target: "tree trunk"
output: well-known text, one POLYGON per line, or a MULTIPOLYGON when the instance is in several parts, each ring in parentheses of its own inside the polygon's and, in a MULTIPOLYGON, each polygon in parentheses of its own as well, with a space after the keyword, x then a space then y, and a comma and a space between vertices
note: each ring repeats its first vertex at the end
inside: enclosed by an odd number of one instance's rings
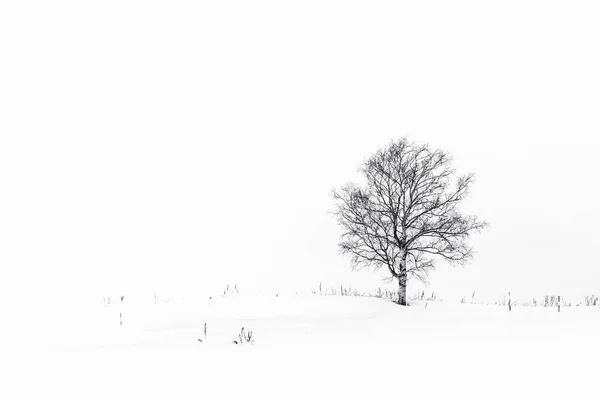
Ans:
POLYGON ((407 305, 406 292, 406 277, 400 276, 399 280, 399 293, 398 304, 401 305, 405 306, 407 305))
POLYGON ((407 274, 406 267, 407 257, 406 252, 403 251, 403 254, 401 258, 400 271, 398 278, 399 284, 399 293, 398 304, 403 306, 407 305, 406 293, 407 281, 407 274))

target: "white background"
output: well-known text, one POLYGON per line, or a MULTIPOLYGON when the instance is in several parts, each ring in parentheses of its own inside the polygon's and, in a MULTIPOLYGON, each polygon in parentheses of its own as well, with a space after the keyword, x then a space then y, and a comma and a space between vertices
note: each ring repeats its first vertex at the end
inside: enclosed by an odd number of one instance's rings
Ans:
POLYGON ((0 3, 0 263, 3 294, 13 295, 155 291, 193 291, 232 283, 259 290, 303 290, 324 283, 366 288, 379 286, 381 276, 349 271, 349 261, 337 252, 338 227, 328 211, 332 210, 331 189, 357 177, 356 166, 373 151, 400 136, 450 151, 460 172, 474 172, 478 178, 466 209, 491 222, 491 230, 473 240, 478 253, 469 267, 454 270, 441 263, 428 289, 463 296, 475 291, 492 296, 510 291, 526 296, 547 293, 582 295, 600 291, 597 249, 600 244, 597 176, 600 77, 600 14, 595 1, 425 1, 295 1, 41 1, 5 0, 0 3))

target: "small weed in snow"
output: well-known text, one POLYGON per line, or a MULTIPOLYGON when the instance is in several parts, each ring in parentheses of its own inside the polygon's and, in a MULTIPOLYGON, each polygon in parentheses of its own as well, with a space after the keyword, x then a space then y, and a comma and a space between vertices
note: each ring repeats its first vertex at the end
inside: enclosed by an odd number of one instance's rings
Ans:
POLYGON ((198 339, 199 342, 205 342, 207 339, 207 324, 205 321, 204 326, 204 340, 203 340, 199 338, 198 339))
POLYGON ((240 344, 247 343, 254 344, 253 333, 251 330, 245 331, 244 327, 242 327, 239 336, 238 340, 234 340, 232 344, 240 344))

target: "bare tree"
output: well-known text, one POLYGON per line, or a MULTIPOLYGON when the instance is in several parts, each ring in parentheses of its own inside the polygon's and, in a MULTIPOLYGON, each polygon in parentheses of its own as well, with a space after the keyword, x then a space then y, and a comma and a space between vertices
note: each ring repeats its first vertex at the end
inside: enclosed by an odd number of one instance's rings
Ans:
POLYGON ((425 282, 428 272, 435 268, 435 258, 441 258, 453 263, 463 264, 472 257, 473 251, 466 241, 471 235, 484 229, 488 223, 479 220, 476 216, 462 214, 457 207, 468 194, 474 177, 471 173, 460 177, 451 166, 451 157, 444 151, 431 149, 428 145, 417 145, 404 138, 391 143, 371 156, 359 169, 366 180, 366 185, 362 186, 350 183, 332 192, 336 206, 334 213, 342 229, 339 246, 343 254, 351 255, 353 268, 372 267, 376 269, 386 267, 399 284, 399 304, 406 305, 406 290, 408 277, 415 277, 425 282))

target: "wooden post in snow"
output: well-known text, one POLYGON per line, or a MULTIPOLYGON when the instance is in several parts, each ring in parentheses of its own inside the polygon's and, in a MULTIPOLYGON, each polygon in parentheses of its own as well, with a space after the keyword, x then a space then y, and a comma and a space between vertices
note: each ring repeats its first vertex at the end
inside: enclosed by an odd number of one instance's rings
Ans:
POLYGON ((512 308, 511 307, 511 296, 509 291, 508 293, 509 298, 508 303, 508 307, 510 312, 512 308))
POLYGON ((561 296, 558 296, 558 312, 560 312, 561 300, 561 296))

